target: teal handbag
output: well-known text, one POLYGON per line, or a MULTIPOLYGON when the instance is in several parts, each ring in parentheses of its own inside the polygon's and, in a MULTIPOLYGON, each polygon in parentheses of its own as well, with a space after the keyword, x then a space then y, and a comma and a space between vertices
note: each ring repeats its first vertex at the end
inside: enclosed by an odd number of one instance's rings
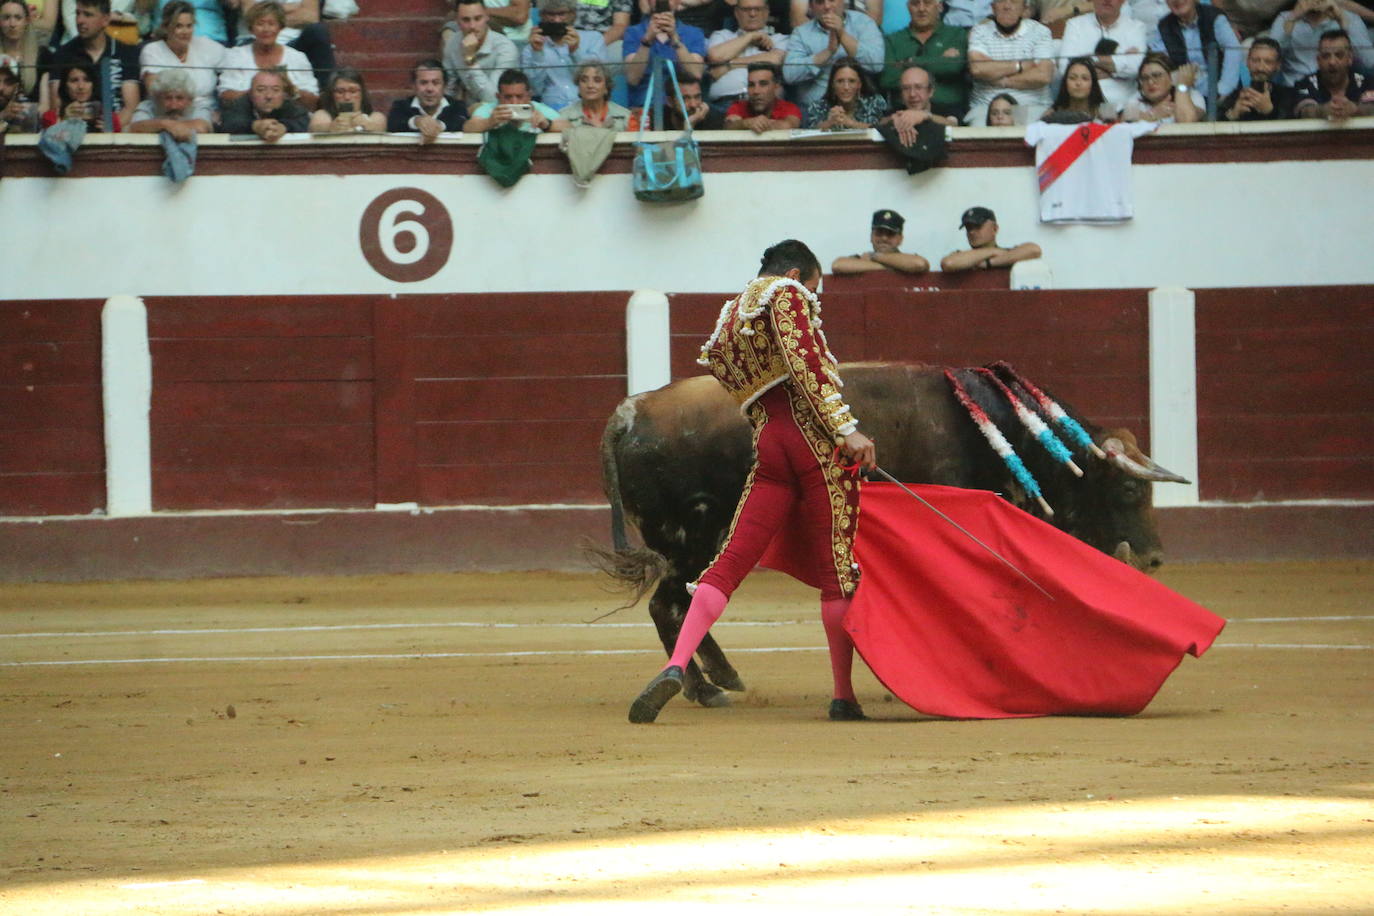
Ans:
POLYGON ((686 107, 682 98, 674 67, 661 59, 656 58, 649 77, 639 131, 641 139, 650 118, 650 110, 654 100, 655 78, 660 69, 666 71, 673 85, 674 93, 686 127, 683 135, 673 140, 657 141, 638 140, 634 143, 633 190, 637 200, 649 202, 675 202, 696 199, 704 195, 699 146, 694 138, 686 107))

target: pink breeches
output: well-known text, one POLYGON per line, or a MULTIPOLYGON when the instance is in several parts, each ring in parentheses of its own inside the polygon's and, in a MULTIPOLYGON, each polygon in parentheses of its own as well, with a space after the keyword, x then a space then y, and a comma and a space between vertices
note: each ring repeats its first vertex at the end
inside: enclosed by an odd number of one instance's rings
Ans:
MULTIPOLYGON (((757 563, 777 531, 797 504, 808 552, 820 573, 822 601, 846 597, 836 571, 835 539, 839 534, 823 464, 799 427, 785 383, 766 392, 757 402, 767 416, 756 431, 757 458, 748 478, 730 530, 719 554, 698 581, 712 586, 728 598, 757 563)), ((759 411, 755 407, 754 423, 760 423, 759 411)))

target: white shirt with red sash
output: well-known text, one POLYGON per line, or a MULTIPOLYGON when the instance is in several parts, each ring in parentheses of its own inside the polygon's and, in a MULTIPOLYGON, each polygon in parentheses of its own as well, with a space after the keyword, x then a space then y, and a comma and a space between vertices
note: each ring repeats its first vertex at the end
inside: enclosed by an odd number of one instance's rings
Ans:
POLYGON ((1108 125, 1096 122, 1069 125, 1035 122, 1027 128, 1026 143, 1035 148, 1041 199, 1041 221, 1048 223, 1086 222, 1091 223, 1127 221, 1134 216, 1130 168, 1134 139, 1157 128, 1156 123, 1143 121, 1108 125))

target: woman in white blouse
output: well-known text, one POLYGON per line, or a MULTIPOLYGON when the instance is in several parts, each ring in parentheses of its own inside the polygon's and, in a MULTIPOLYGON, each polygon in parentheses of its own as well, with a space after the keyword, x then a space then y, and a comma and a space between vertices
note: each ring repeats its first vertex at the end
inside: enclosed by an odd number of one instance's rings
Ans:
POLYGON ((283 6, 273 0, 262 0, 249 8, 243 17, 253 36, 253 42, 228 49, 222 60, 218 88, 222 104, 228 104, 247 92, 254 74, 260 70, 285 69, 302 105, 313 111, 318 105, 319 84, 309 59, 299 50, 278 43, 278 35, 285 26, 286 16, 283 6))
POLYGON ((180 68, 190 77, 194 100, 206 102, 213 110, 219 108, 216 97, 217 71, 227 50, 221 44, 209 38, 194 34, 196 20, 194 7, 186 0, 170 0, 163 8, 159 27, 155 34, 161 39, 152 41, 142 47, 140 55, 141 78, 151 98, 153 77, 163 69, 180 68))

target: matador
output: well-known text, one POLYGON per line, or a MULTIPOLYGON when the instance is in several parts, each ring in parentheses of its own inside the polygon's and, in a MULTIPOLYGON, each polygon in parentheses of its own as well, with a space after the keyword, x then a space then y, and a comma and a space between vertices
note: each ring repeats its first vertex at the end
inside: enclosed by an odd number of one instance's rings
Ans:
POLYGON ((853 543, 858 520, 859 468, 876 466, 874 443, 861 432, 841 394, 843 383, 823 333, 819 298, 820 264, 806 244, 788 239, 765 250, 759 276, 724 307, 700 360, 737 401, 752 427, 755 458, 720 551, 690 589, 692 600, 668 664, 642 691, 629 709, 630 722, 653 723, 666 703, 682 689, 683 671, 710 627, 719 619, 732 593, 759 561, 776 532, 794 511, 802 521, 808 554, 821 584, 821 614, 830 652, 834 689, 828 715, 834 721, 865 718, 851 685, 853 643, 843 624, 860 572, 853 559, 853 543))

